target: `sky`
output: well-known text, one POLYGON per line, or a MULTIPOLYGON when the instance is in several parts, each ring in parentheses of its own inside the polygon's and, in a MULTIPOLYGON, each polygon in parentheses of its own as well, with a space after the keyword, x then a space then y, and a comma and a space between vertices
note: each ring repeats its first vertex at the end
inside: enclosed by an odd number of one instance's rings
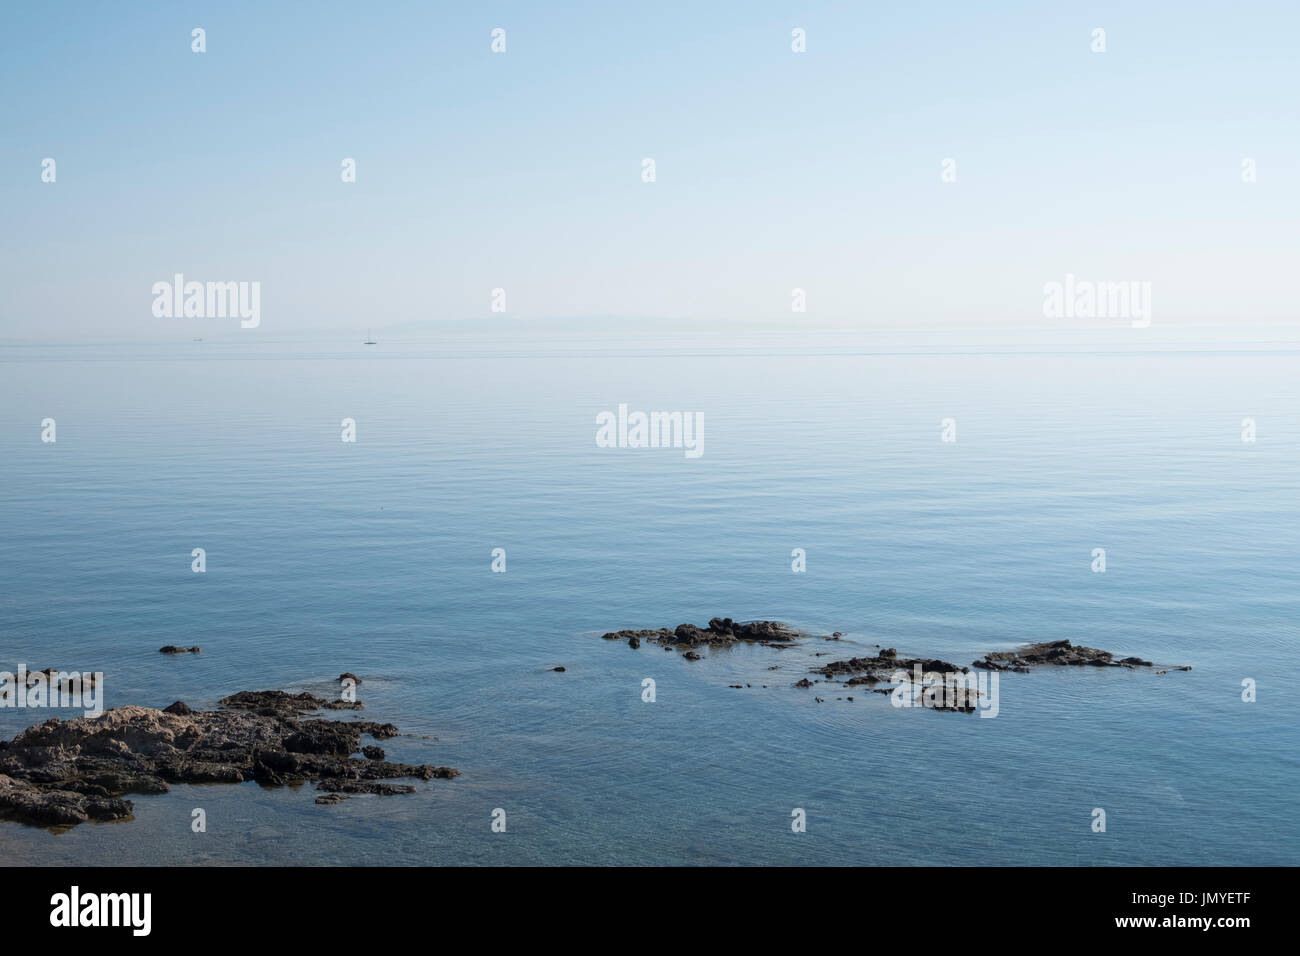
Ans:
POLYGON ((1044 284, 1065 278, 1151 282, 1154 323, 1295 322, 1300 198, 1300 138, 1297 134, 1300 4, 1289 2, 775 3, 5 3, 0 14, 0 340, 111 340, 239 333, 229 319, 155 317, 152 286, 179 273, 192 280, 261 283, 260 334, 353 332, 437 321, 493 321, 493 289, 505 289, 504 317, 646 323, 656 319, 907 327, 1043 323, 1044 284), (193 28, 205 30, 206 53, 191 51, 193 28), (343 159, 356 160, 356 182, 341 181, 343 159), (493 29, 505 29, 506 52, 491 51, 493 29), (806 31, 806 53, 792 51, 792 30, 806 31), (804 289, 806 313, 792 311, 792 289, 804 289), (1256 182, 1242 182, 1242 160, 1255 160, 1256 182), (1094 28, 1105 29, 1106 52, 1092 52, 1094 28), (41 181, 45 158, 55 159, 55 182, 41 181), (643 159, 655 160, 655 182, 643 182, 643 159), (955 160, 956 181, 942 181, 944 159, 955 160))

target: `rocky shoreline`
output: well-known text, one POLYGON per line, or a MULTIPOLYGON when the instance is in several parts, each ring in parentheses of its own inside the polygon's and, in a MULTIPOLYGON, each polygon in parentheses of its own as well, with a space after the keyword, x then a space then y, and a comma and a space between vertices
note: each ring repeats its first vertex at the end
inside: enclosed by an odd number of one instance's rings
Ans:
MULTIPOLYGON (((111 709, 96 717, 47 720, 0 744, 0 817, 40 826, 72 826, 84 821, 131 820, 134 808, 127 795, 166 793, 172 784, 257 782, 270 787, 316 784, 318 805, 336 804, 355 794, 389 795, 415 792, 412 784, 387 782, 396 779, 449 779, 460 774, 455 768, 389 762, 382 747, 361 743, 364 736, 379 742, 399 735, 393 724, 305 717, 316 711, 365 709, 349 695, 328 699, 309 693, 242 691, 223 698, 215 711, 196 711, 180 700, 162 709, 131 705, 111 709)), ((792 686, 809 689, 822 682, 887 694, 895 692, 899 672, 924 696, 931 692, 916 683, 974 684, 971 669, 1025 673, 1038 666, 1154 668, 1153 662, 1061 641, 1030 644, 1013 651, 990 652, 967 668, 935 658, 899 657, 894 647, 817 666, 792 686)), ((842 634, 809 635, 776 621, 744 621, 715 617, 704 627, 686 623, 673 628, 612 631, 602 635, 604 640, 625 642, 632 650, 651 643, 691 661, 701 660, 700 650, 747 644, 783 650, 809 639, 840 641, 842 634)), ((952 700, 940 693, 930 708, 973 713, 983 694, 972 689, 952 700)), ((337 679, 353 689, 362 679, 346 672, 337 679)), ((162 653, 197 653, 200 649, 169 646, 162 653)))
POLYGON ((0 743, 0 817, 38 826, 71 826, 82 822, 130 820, 134 809, 127 795, 166 793, 172 783, 239 783, 250 781, 273 787, 315 783, 320 804, 337 803, 352 794, 394 794, 415 792, 414 785, 385 782, 394 779, 449 779, 460 774, 454 768, 388 762, 381 747, 361 744, 363 735, 380 741, 398 736, 398 728, 389 723, 301 718, 314 711, 330 709, 363 709, 360 703, 273 690, 240 692, 221 699, 218 711, 195 711, 179 700, 163 710, 132 705, 109 709, 97 718, 50 719, 0 743))

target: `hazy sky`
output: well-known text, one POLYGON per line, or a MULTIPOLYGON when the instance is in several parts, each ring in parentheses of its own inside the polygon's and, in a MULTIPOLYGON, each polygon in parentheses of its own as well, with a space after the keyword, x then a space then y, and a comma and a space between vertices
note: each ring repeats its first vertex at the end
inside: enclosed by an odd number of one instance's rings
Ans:
POLYGON ((1300 179, 1298 2, 1150 2, 693 3, 5 3, 0 35, 0 206, 4 216, 0 337, 105 339, 204 335, 238 331, 228 319, 155 319, 151 285, 180 271, 187 279, 261 282, 261 333, 365 329, 424 319, 491 319, 491 290, 504 287, 509 317, 751 318, 802 323, 1042 322, 1043 284, 1071 273, 1085 279, 1151 281, 1154 322, 1292 320, 1297 314, 1300 179), (791 314, 791 289, 807 290, 807 314, 791 314), (206 29, 206 53, 191 52, 192 28, 206 29), (491 30, 506 29, 506 53, 491 52, 491 30), (956 160, 957 182, 940 182, 943 159, 956 160), (1242 159, 1255 160, 1258 182, 1242 183, 1242 159), (806 30, 807 53, 792 52, 792 29, 806 30), (356 159, 357 182, 339 179, 345 157, 356 159), (57 182, 41 182, 45 157, 56 160, 57 182), (1106 30, 1106 53, 1091 52, 1095 27, 1106 30), (656 160, 656 182, 641 181, 644 157, 656 160))

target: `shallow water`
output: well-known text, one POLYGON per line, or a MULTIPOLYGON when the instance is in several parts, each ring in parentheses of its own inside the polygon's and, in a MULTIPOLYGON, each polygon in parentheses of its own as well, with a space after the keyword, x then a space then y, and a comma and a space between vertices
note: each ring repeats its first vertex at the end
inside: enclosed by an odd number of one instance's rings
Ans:
MULTIPOLYGON (((0 576, 0 665, 105 671, 107 704, 203 705, 242 688, 330 689, 339 671, 360 673, 367 719, 395 722, 406 735, 383 744, 393 759, 457 766, 460 779, 419 784, 418 794, 315 806, 313 790, 178 786, 167 796, 135 798, 136 820, 57 833, 0 822, 0 859, 7 863, 1296 864, 1300 833, 1293 800, 1300 773, 1289 694, 1296 681, 1298 354, 1286 343, 1200 350, 1054 337, 874 334, 608 337, 460 334, 376 345, 253 338, 139 347, 13 345, 0 348, 0 576), (1060 637, 1194 670, 1185 674, 1040 668, 1001 677, 998 718, 894 709, 882 694, 790 687, 816 663, 885 647, 967 663, 991 650, 1060 637), (646 644, 638 651, 598 639, 603 630, 706 622, 713 615, 779 619, 844 642, 718 650, 695 664, 646 644), (703 412, 705 453, 595 447, 595 414, 618 407, 703 412), (167 657, 156 652, 163 643, 201 644, 201 656, 167 657), (58 443, 41 444, 39 422, 57 419, 58 443), (956 418, 958 442, 940 442, 940 419, 956 418), (339 441, 342 418, 357 419, 357 443, 339 441), (190 832, 192 808, 207 810, 208 832, 190 832), (807 573, 791 573, 791 549, 807 550, 807 573), (1259 441, 1241 442, 1241 419, 1257 420, 1259 441), (1107 573, 1091 572, 1092 548, 1107 549, 1107 573), (206 548, 207 573, 190 573, 194 547, 206 548), (490 572, 494 547, 507 549, 507 573, 490 572), (490 832, 493 808, 507 810, 507 833, 490 832), (1241 702, 1242 679, 1258 681, 1258 702, 1241 702), (807 833, 790 831, 794 807, 807 810, 807 833), (1107 833, 1091 832, 1093 808, 1107 810, 1107 833), (655 678, 657 702, 641 701, 642 678, 655 678)), ((0 710, 0 735, 73 711, 0 710)))

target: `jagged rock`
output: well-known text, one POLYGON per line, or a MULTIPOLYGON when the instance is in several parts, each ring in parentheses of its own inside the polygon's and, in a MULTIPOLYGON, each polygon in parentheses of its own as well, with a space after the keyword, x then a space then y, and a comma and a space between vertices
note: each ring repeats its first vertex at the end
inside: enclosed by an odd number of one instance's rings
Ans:
POLYGON ((309 694, 290 694, 280 691, 240 692, 224 699, 221 711, 198 712, 179 701, 162 710, 131 705, 112 709, 95 718, 52 719, 25 730, 11 741, 0 742, 0 815, 36 825, 69 825, 91 820, 129 819, 133 806, 122 795, 166 793, 170 783, 236 783, 253 780, 268 786, 327 780, 336 792, 398 793, 414 791, 414 786, 376 783, 389 778, 449 779, 459 774, 454 768, 386 762, 382 748, 360 745, 363 734, 382 740, 399 734, 391 723, 299 719, 302 714, 331 704, 309 694), (367 760, 350 756, 361 750, 367 760))
POLYGON ((132 802, 104 795, 90 794, 53 787, 44 787, 0 773, 0 816, 36 826, 69 826, 90 820, 105 821, 131 819, 133 808, 132 802))
POLYGON ((989 652, 982 661, 975 662, 973 666, 991 670, 1009 670, 1026 672, 1029 664, 1044 665, 1112 667, 1151 667, 1153 662, 1130 656, 1116 661, 1112 652, 1072 644, 1068 639, 1030 644, 1015 651, 989 652))
MULTIPOLYGON (((957 675, 969 674, 969 670, 939 659, 914 658, 899 658, 895 648, 881 650, 875 657, 858 657, 832 662, 814 670, 828 680, 842 680, 845 687, 869 686, 889 680, 891 687, 874 689, 876 693, 891 694, 896 685, 895 676, 901 672, 906 680, 912 682, 918 700, 924 696, 924 704, 917 704, 930 709, 969 713, 974 713, 978 690, 961 683, 957 675), (916 685, 915 670, 918 665, 925 680, 936 680, 933 685, 916 685)), ((795 687, 811 687, 806 678, 795 687)))
POLYGON ((680 624, 673 633, 673 643, 680 645, 684 644, 693 647, 706 642, 709 634, 692 624, 680 624))
POLYGON ((923 659, 898 658, 895 649, 890 649, 875 657, 858 657, 829 663, 815 671, 828 678, 843 677, 856 677, 858 683, 871 683, 889 679, 890 675, 901 670, 909 672, 918 664, 925 673, 965 673, 968 669, 959 667, 949 662, 936 659, 923 659))
POLYGON ((703 646, 722 646, 740 643, 758 643, 778 647, 789 647, 801 635, 780 622, 768 621, 737 622, 730 618, 714 617, 705 629, 686 622, 673 629, 645 630, 623 630, 602 634, 604 640, 624 640, 633 648, 638 648, 643 640, 681 651, 690 659, 698 659, 698 653, 694 658, 689 656, 694 650, 703 646))

